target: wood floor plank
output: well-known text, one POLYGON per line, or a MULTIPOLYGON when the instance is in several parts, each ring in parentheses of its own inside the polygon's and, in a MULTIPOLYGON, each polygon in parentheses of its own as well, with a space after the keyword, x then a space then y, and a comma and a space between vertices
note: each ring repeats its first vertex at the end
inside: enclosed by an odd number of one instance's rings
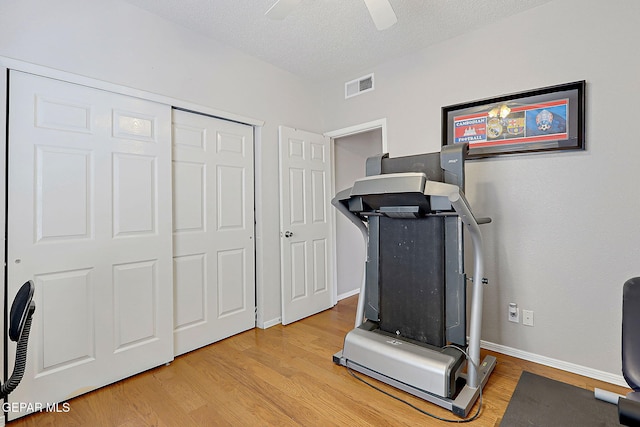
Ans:
MULTIPOLYGON (((265 330, 254 329, 180 356, 168 366, 162 366, 70 400, 68 413, 37 413, 9 423, 9 427, 52 426, 106 426, 110 427, 165 426, 436 426, 448 424, 426 416, 353 378, 346 368, 333 364, 332 355, 342 348, 344 336, 353 326, 357 296, 340 301, 336 307, 287 326, 278 325, 265 330)), ((499 425, 523 369, 528 371, 590 390, 599 387, 625 394, 627 389, 523 360, 483 350, 480 355, 494 354, 498 363, 484 390, 481 416, 471 425, 485 427, 493 427, 499 425)), ((456 419, 450 412, 372 379, 365 378, 372 384, 438 416, 456 419)))

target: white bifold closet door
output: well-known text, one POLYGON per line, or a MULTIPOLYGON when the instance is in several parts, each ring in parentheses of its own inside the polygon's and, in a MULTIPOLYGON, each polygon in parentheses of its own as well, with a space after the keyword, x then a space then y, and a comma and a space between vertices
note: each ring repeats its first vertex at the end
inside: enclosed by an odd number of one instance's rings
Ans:
POLYGON ((174 332, 175 354, 179 355, 254 327, 255 323, 254 194, 253 149, 253 127, 246 125, 175 109, 173 115, 174 251, 174 332))
MULTIPOLYGON (((24 73, 11 71, 10 75, 9 106, 7 298, 11 302, 22 282, 34 279, 36 308, 29 345, 27 368, 22 384, 9 396, 9 402, 58 402, 173 360, 171 138, 171 110, 169 106, 24 73)), ((9 370, 13 365, 16 345, 10 341, 8 349, 9 370)), ((9 412, 9 420, 25 414, 9 412)))

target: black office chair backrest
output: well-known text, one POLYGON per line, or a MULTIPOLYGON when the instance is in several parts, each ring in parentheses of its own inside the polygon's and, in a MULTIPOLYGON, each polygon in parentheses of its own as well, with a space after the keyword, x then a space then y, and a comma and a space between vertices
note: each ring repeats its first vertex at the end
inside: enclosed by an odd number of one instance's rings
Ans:
POLYGON ((33 298, 35 287, 33 281, 26 281, 19 290, 14 299, 9 314, 9 337, 12 341, 17 342, 16 356, 14 368, 12 373, 5 383, 0 385, 0 398, 6 398, 19 384, 24 374, 25 370, 27 355, 27 346, 32 320, 32 316, 35 310, 35 304, 33 298))
POLYGON ((624 378, 630 387, 636 392, 640 391, 640 339, 638 339, 638 331, 640 331, 640 277, 635 277, 626 281, 623 287, 622 333, 622 370, 624 378))
POLYGON ((29 312, 34 293, 35 287, 32 281, 27 281, 21 287, 15 297, 10 310, 10 316, 9 337, 12 341, 17 342, 21 335, 29 312))

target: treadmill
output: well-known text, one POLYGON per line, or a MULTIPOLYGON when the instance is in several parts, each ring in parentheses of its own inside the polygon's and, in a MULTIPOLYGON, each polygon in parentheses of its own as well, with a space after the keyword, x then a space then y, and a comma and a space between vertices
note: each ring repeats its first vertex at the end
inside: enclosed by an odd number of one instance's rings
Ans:
POLYGON ((366 159, 366 177, 356 181, 351 188, 339 192, 332 201, 333 205, 361 230, 367 249, 364 279, 360 290, 354 329, 347 333, 342 350, 332 356, 335 363, 384 382, 451 411, 459 417, 467 417, 496 363, 495 357, 487 356, 480 364, 480 340, 483 288, 484 283, 482 241, 479 224, 491 222, 489 218, 475 219, 464 196, 464 163, 468 149, 467 143, 442 147, 442 152, 395 158, 389 158, 387 154, 366 159), (467 279, 464 271, 463 224, 472 239, 474 250, 474 278, 467 279), (467 280, 472 282, 470 317, 467 321, 467 280), (450 345, 464 349, 470 360, 459 350, 450 345))

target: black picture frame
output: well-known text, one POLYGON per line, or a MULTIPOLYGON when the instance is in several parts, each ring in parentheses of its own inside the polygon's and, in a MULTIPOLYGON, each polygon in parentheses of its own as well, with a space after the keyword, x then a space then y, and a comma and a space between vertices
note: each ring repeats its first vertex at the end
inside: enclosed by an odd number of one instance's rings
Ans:
POLYGON ((467 142, 469 146, 468 159, 475 159, 503 155, 511 155, 555 151, 576 150, 585 150, 585 90, 586 82, 582 80, 558 85, 443 107, 442 108, 442 146, 467 142))

